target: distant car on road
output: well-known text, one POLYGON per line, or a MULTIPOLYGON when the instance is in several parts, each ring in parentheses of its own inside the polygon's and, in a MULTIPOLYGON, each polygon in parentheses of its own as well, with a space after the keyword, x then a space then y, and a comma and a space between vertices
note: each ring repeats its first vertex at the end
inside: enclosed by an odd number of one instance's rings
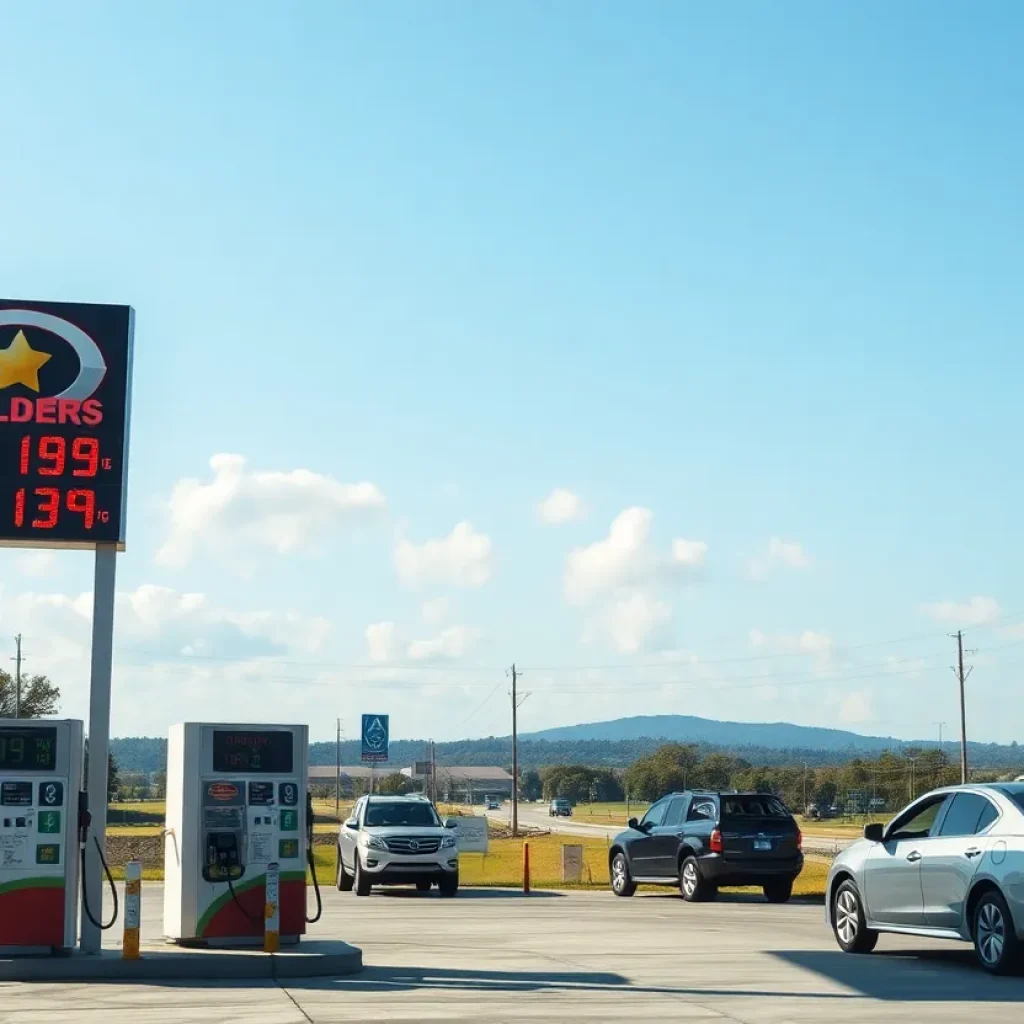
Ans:
POLYGON ((993 975, 1011 972, 1024 960, 1024 790, 1024 784, 1016 782, 948 787, 933 791, 911 803, 886 825, 870 824, 864 827, 864 838, 841 852, 830 870, 826 891, 826 915, 840 949, 850 953, 870 953, 882 931, 973 942, 978 962, 993 975))
POLYGON ((557 798, 552 800, 549 806, 549 816, 553 817, 558 816, 571 816, 572 812, 572 807, 570 801, 564 798, 557 798))
POLYGON ((664 797, 651 806, 641 821, 630 819, 629 829, 615 837, 609 851, 611 888, 617 896, 632 897, 638 884, 678 885, 684 900, 694 902, 714 899, 720 886, 760 886, 769 902, 783 903, 789 900, 794 881, 803 868, 802 835, 793 816, 775 795, 760 793, 679 792, 664 797))
POLYGON ((486 798, 485 805, 487 810, 498 810, 501 806, 501 801, 496 796, 487 796, 486 798))

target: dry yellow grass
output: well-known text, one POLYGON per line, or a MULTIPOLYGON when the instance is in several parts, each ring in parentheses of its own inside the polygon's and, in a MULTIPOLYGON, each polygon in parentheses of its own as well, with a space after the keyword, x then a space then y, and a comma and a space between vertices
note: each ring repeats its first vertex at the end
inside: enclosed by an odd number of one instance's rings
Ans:
MULTIPOLYGON (((579 842, 584 848, 584 882, 575 885, 561 882, 561 848, 565 839, 551 835, 530 839, 531 886, 537 888, 607 888, 609 884, 607 846, 604 840, 583 839, 579 842)), ((500 839, 491 841, 488 855, 468 853, 460 856, 460 883, 469 886, 487 886, 521 888, 522 884, 523 839, 500 839)), ((823 898, 829 863, 825 860, 808 858, 794 886, 794 895, 801 898, 823 898)), ((317 845, 313 850, 320 888, 331 889, 336 881, 336 854, 334 846, 317 845)), ((162 880, 162 869, 145 869, 143 877, 147 880, 162 880)), ((123 868, 114 867, 114 879, 123 880, 123 868)), ((756 888, 736 891, 757 892, 756 888)))

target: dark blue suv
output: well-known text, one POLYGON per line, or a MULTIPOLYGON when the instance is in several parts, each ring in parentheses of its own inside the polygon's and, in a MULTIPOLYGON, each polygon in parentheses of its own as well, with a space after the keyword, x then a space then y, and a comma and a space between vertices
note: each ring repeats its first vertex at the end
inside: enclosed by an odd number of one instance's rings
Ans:
POLYGON ((628 830, 617 835, 609 850, 610 885, 617 896, 632 896, 638 884, 678 885, 684 899, 691 902, 714 899, 720 886, 760 886, 769 902, 784 903, 791 897, 793 883, 803 867, 802 838, 797 822, 782 802, 773 794, 726 792, 684 792, 669 794, 651 806, 641 821, 630 819, 628 830))

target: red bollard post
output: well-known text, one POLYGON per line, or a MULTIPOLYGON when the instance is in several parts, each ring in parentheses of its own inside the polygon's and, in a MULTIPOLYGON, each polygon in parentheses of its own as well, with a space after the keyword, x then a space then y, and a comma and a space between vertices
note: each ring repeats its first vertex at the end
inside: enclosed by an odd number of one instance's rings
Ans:
POLYGON ((530 869, 529 844, 526 840, 523 844, 523 893, 527 895, 530 891, 530 869))

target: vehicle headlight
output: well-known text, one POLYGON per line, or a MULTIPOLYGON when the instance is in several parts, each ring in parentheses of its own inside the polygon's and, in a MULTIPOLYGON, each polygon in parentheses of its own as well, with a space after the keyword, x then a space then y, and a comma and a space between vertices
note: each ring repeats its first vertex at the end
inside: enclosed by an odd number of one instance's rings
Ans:
POLYGON ((453 848, 457 846, 458 842, 458 838, 454 836, 447 836, 443 838, 441 845, 444 848, 453 848))
POLYGON ((384 838, 366 833, 362 833, 364 845, 370 848, 386 851, 388 848, 384 838))

